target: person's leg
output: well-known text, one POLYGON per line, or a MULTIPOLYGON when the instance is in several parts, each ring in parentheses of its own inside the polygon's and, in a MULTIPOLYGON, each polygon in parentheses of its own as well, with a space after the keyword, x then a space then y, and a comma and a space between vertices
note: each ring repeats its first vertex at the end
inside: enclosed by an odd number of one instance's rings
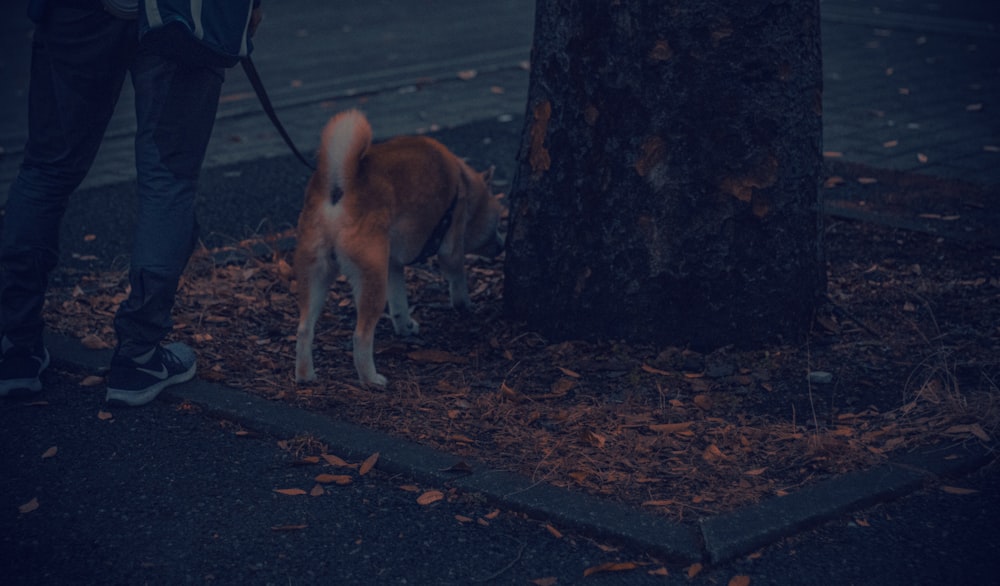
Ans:
POLYGON ((131 294, 120 308, 115 320, 120 355, 135 357, 146 353, 170 332, 172 325, 171 312, 179 279, 196 244, 195 198, 198 178, 214 122, 223 79, 222 71, 213 68, 187 67, 161 57, 144 53, 141 48, 132 72, 136 98, 137 133, 135 146, 138 181, 139 208, 130 268, 131 294))
POLYGON ((214 122, 223 79, 222 70, 185 66, 159 56, 144 53, 141 47, 131 74, 135 88, 137 124, 136 147, 139 206, 129 278, 131 289, 128 299, 121 305, 115 318, 118 345, 108 385, 108 399, 138 406, 151 401, 162 388, 192 378, 195 369, 193 352, 177 343, 166 347, 158 345, 172 329, 172 311, 179 279, 196 244, 195 197, 198 177, 214 122))
POLYGON ((0 345, 4 358, 0 366, 0 397, 21 389, 41 390, 37 375, 47 362, 42 340, 43 328, 42 309, 49 276, 59 257, 59 228, 70 194, 78 187, 92 164, 121 91, 125 74, 136 47, 136 23, 113 18, 97 7, 91 10, 50 3, 46 20, 36 29, 33 42, 29 92, 28 137, 22 165, 9 193, 0 240, 0 345))

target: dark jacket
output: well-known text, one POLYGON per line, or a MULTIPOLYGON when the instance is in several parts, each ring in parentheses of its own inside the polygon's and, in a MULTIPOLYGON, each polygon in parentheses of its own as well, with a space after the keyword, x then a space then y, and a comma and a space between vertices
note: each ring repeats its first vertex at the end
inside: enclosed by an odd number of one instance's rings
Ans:
POLYGON ((49 2, 57 3, 76 6, 84 8, 101 7, 101 0, 28 0, 28 8, 27 13, 29 18, 36 23, 44 19, 45 9, 49 2))
MULTIPOLYGON (((67 4, 79 5, 84 7, 100 5, 100 0, 28 0, 28 5, 27 14, 30 19, 36 23, 41 22, 44 16, 46 4, 50 1, 59 2, 67 4)), ((253 6, 258 7, 262 0, 254 0, 253 6)))

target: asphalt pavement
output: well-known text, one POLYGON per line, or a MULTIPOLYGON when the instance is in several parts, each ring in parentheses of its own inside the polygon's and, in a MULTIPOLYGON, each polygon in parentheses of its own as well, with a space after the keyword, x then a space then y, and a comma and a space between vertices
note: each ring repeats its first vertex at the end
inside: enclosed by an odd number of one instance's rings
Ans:
MULTIPOLYGON (((76 341, 53 337, 54 368, 45 376, 46 391, 39 401, 0 404, 0 582, 13 584, 237 584, 407 584, 539 583, 650 584, 727 583, 735 576, 749 576, 752 584, 991 584, 997 574, 996 526, 1000 518, 1000 470, 981 449, 963 445, 818 487, 802 496, 681 527, 631 510, 543 487, 473 463, 471 474, 453 475, 454 459, 377 433, 256 399, 241 391, 196 380, 142 409, 110 408, 102 403, 103 389, 86 381, 107 361, 106 353, 83 350, 76 341), (378 451, 380 458, 372 472, 302 462, 277 443, 309 431, 354 465, 378 451), (325 484, 317 496, 282 494, 281 489, 313 490, 321 473, 350 476, 349 485, 325 484), (446 498, 426 506, 417 498, 434 489, 446 498), (585 577, 585 570, 612 563, 622 564, 585 577), (693 579, 687 574, 697 561, 706 565, 693 579), (970 491, 944 491, 941 483, 970 491)), ((320 124, 334 111, 355 106, 365 108, 379 137, 431 131, 476 165, 497 164, 500 189, 511 177, 523 116, 533 16, 530 0, 458 3, 441 0, 352 3, 269 2, 255 57, 285 124, 303 150, 315 149, 320 124)), ((1000 46, 996 9, 985 2, 824 1, 825 151, 834 159, 994 187, 1000 182, 999 124, 1000 46)), ((230 72, 203 179, 199 210, 206 243, 217 244, 293 225, 308 171, 292 158, 261 112, 240 70, 230 72)), ((117 267, 129 245, 131 154, 129 99, 127 90, 92 174, 71 205, 64 237, 64 265, 81 269, 117 267)), ((0 189, 4 198, 23 143, 24 88, 30 26, 17 2, 5 4, 0 37, 0 189)))

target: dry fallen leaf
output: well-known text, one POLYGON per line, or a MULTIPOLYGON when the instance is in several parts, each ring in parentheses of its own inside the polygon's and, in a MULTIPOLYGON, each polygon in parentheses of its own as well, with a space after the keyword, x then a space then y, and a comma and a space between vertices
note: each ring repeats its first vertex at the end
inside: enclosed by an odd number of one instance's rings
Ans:
POLYGON ((750 577, 745 575, 736 575, 731 578, 727 586, 749 586, 750 582, 750 577))
POLYGON ((329 454, 321 454, 321 457, 330 465, 340 467, 354 468, 357 466, 347 462, 341 458, 337 456, 329 454))
POLYGON ((85 336, 80 340, 82 345, 86 348, 92 350, 110 349, 110 345, 98 336, 93 334, 90 334, 85 336))
POLYGON ((830 176, 825 180, 823 184, 824 188, 830 189, 844 184, 845 180, 840 176, 830 176))
POLYGON ((699 574, 702 570, 703 567, 701 563, 695 563, 690 566, 686 569, 687 577, 692 578, 699 574))
POLYGON ((477 71, 473 69, 463 70, 458 72, 457 75, 458 78, 464 81, 468 81, 475 78, 477 75, 477 71))
POLYGON ((968 495, 975 494, 979 492, 978 490, 945 485, 941 486, 941 490, 949 494, 958 495, 968 495))
POLYGON ((636 569, 639 565, 633 562, 608 562, 597 566, 589 568, 584 571, 584 577, 587 577, 597 573, 606 572, 628 571, 636 569))
POLYGON ((689 421, 685 422, 662 424, 653 424, 648 426, 649 430, 659 433, 676 433, 688 430, 692 426, 693 422, 689 421))
POLYGON ((441 491, 437 490, 430 490, 420 495, 417 500, 417 503, 423 506, 426 506, 442 500, 444 499, 444 495, 441 491))
POLYGON ((285 495, 290 496, 295 496, 304 495, 308 493, 306 491, 298 488, 291 488, 287 489, 274 489, 274 492, 285 495))
POLYGON ((364 476, 373 469, 380 456, 379 452, 375 452, 364 461, 361 466, 359 470, 359 475, 364 476))
POLYGON ((723 453, 719 447, 715 444, 711 444, 703 451, 702 456, 703 459, 709 462, 715 462, 727 460, 730 458, 723 453))
POLYGON ((563 374, 572 378, 581 378, 581 375, 575 371, 562 367, 557 367, 563 374))
POLYGON ((531 580, 531 584, 533 584, 536 586, 553 586, 558 583, 558 579, 555 577, 547 577, 531 580))
POLYGON ((711 398, 707 395, 703 394, 699 394, 692 399, 696 406, 703 410, 709 410, 713 407, 713 402, 711 398))
POLYGON ((442 470, 444 472, 449 472, 465 474, 470 474, 473 472, 473 468, 467 463, 463 461, 460 461, 449 467, 442 470))
POLYGON ((642 503, 642 506, 659 507, 668 507, 673 506, 677 504, 675 500, 669 499, 663 499, 659 500, 649 500, 642 503))
POLYGON ((454 517, 457 521, 464 524, 473 522, 472 518, 461 515, 456 514, 454 517))
POLYGON ((85 387, 91 387, 98 386, 104 383, 104 378, 100 376, 91 375, 86 377, 80 382, 80 386, 85 387))
POLYGON ((563 535, 560 531, 550 524, 547 524, 545 527, 548 532, 558 539, 562 539, 563 535))
POLYGON ((654 367, 644 363, 641 367, 642 370, 649 373, 654 374, 665 376, 672 376, 673 373, 663 370, 654 367))
POLYGON ((286 280, 290 280, 294 275, 294 271, 287 261, 280 259, 278 263, 278 272, 281 277, 286 280))
POLYGON ((42 455, 42 459, 46 459, 54 457, 57 454, 58 450, 57 446, 52 446, 45 451, 42 455))
POLYGON ((592 446, 599 449, 603 449, 606 444, 606 437, 603 435, 586 429, 583 434, 583 440, 592 446))
POLYGON ((984 442, 988 442, 992 441, 990 437, 977 422, 972 424, 958 424, 950 427, 944 432, 950 434, 970 434, 984 442))
POLYGON ((669 572, 667 568, 663 566, 653 570, 648 571, 648 574, 653 576, 664 577, 669 576, 669 572))
POLYGON ((26 503, 19 506, 18 509, 20 513, 24 514, 29 513, 39 508, 39 503, 37 497, 32 499, 26 503))
POLYGON ((314 480, 318 483, 323 484, 331 484, 346 485, 351 483, 353 479, 349 476, 343 475, 321 474, 316 476, 314 480))
POLYGON ((558 398, 565 396, 570 390, 576 387, 578 383, 576 379, 563 377, 553 383, 550 388, 550 393, 547 395, 534 396, 535 400, 558 398))
POLYGON ((325 494, 325 489, 319 484, 317 484, 310 490, 309 495, 314 497, 319 496, 325 494))
POLYGON ((97 414, 98 419, 103 420, 105 421, 110 420, 114 417, 112 413, 101 410, 99 410, 98 415, 97 414))

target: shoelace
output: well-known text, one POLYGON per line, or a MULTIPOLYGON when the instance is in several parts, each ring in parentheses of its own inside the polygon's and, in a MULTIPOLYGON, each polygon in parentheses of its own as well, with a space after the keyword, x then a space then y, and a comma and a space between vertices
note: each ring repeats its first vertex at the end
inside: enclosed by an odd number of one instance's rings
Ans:
POLYGON ((180 358, 170 351, 162 348, 159 351, 161 363, 167 366, 169 370, 183 369, 184 367, 183 363, 180 358))

